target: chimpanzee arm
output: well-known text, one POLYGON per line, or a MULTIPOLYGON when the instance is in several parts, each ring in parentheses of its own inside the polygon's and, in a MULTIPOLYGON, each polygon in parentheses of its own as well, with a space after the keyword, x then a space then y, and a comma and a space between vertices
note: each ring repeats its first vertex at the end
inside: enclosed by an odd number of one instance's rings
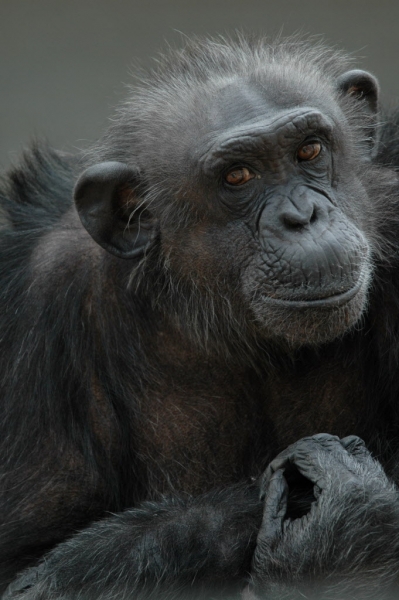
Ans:
POLYGON ((296 600, 307 598, 322 600, 386 599, 397 597, 399 564, 399 491, 388 480, 379 464, 373 460, 359 439, 352 436, 343 440, 324 434, 301 440, 279 455, 268 468, 261 483, 264 505, 258 501, 259 491, 253 487, 239 487, 185 501, 175 498, 157 503, 147 502, 140 507, 104 520, 81 532, 49 553, 39 567, 29 570, 10 586, 3 600, 68 600, 79 597, 85 600, 138 599, 238 598, 251 570, 252 583, 244 592, 244 597, 272 600, 296 600))
POLYGON ((353 436, 340 440, 334 436, 320 434, 299 441, 280 454, 270 465, 263 478, 262 488, 265 499, 265 508, 252 565, 252 584, 245 594, 246 598, 262 598, 284 600, 314 599, 321 600, 359 600, 372 599, 385 600, 399 597, 399 491, 387 478, 380 464, 371 458, 361 439, 353 436), (298 514, 298 505, 293 504, 292 496, 296 491, 306 488, 307 483, 314 489, 311 501, 302 515, 298 514))
POLYGON ((257 535, 262 517, 262 504, 259 500, 259 490, 253 486, 241 486, 186 500, 173 498, 157 502, 146 502, 138 508, 121 513, 92 525, 49 552, 39 566, 28 570, 10 585, 3 598, 23 600, 61 600, 73 598, 94 599, 98 600, 132 598, 136 600, 152 598, 222 598, 239 596, 249 572, 257 535))

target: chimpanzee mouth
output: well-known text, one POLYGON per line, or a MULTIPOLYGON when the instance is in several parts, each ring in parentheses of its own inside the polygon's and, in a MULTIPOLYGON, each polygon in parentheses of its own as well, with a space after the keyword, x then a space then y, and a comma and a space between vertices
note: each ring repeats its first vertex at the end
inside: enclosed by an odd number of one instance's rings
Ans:
POLYGON ((269 304, 273 304, 281 307, 296 308, 325 308, 342 306, 346 304, 357 295, 360 290, 364 287, 365 281, 369 278, 366 276, 360 276, 358 280, 354 286, 343 292, 341 291, 337 293, 326 293, 326 295, 315 296, 315 295, 306 297, 304 296, 290 299, 288 298, 277 298, 262 294, 263 300, 269 304))
POLYGON ((334 310, 347 305, 356 298, 355 303, 364 307, 372 274, 372 264, 369 258, 369 248, 362 248, 349 264, 347 260, 341 264, 339 269, 335 263, 330 276, 323 274, 318 281, 315 273, 316 269, 301 272, 299 268, 292 271, 292 282, 290 286, 290 276, 285 280, 280 278, 278 273, 274 277, 266 276, 264 280, 264 290, 261 285, 257 288, 258 310, 262 311, 261 304, 265 310, 269 306, 271 310, 277 309, 301 310, 317 309, 334 310))

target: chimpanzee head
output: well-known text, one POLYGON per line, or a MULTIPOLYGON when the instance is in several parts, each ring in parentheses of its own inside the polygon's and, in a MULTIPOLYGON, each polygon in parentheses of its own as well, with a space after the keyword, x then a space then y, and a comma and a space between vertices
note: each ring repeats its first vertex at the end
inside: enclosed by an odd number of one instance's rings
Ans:
POLYGON ((234 43, 199 42, 171 54, 134 94, 92 156, 96 162, 82 174, 75 187, 75 202, 82 222, 95 241, 112 254, 132 261, 132 268, 144 270, 145 257, 156 251, 176 288, 214 301, 216 307, 266 339, 285 340, 293 346, 322 343, 341 335, 354 326, 365 310, 371 275, 373 224, 369 217, 372 207, 368 183, 375 138, 378 91, 377 79, 365 71, 349 70, 346 59, 320 46, 313 47, 297 41, 271 44, 263 40, 251 43, 241 41, 234 43))

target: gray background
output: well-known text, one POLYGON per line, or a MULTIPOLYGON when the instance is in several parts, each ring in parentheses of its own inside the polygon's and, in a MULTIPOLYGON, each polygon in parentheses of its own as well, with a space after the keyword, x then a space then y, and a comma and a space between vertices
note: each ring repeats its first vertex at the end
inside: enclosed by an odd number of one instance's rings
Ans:
POLYGON ((385 100, 392 103, 399 99, 399 2, 395 0, 203 0, 196 2, 189 0, 62 0, 0 0, 0 168, 7 167, 33 135, 45 136, 57 147, 69 150, 83 147, 96 138, 107 125, 107 118, 112 115, 113 107, 125 94, 124 84, 132 81, 131 73, 136 65, 147 66, 167 42, 177 45, 182 44, 182 35, 226 33, 237 28, 274 34, 282 30, 284 34, 299 32, 323 35, 328 42, 340 46, 359 58, 358 65, 371 71, 379 77, 385 100))

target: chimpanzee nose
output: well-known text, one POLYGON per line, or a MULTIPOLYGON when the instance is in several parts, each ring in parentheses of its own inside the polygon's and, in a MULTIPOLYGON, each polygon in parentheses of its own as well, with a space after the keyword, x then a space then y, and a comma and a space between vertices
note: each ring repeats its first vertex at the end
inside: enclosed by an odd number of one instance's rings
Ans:
POLYGON ((306 234, 315 237, 322 233, 329 224, 330 218, 330 212, 329 208, 331 204, 327 197, 320 192, 306 186, 299 186, 294 189, 285 190, 281 190, 280 194, 274 196, 273 200, 266 203, 259 220, 259 229, 261 236, 271 234, 280 239, 290 240, 298 242, 297 233, 306 234))
POLYGON ((282 231, 289 232, 310 230, 315 231, 315 228, 322 228, 328 224, 329 218, 329 209, 328 211, 329 200, 320 192, 306 186, 302 185, 281 195, 277 208, 277 227, 282 231))

